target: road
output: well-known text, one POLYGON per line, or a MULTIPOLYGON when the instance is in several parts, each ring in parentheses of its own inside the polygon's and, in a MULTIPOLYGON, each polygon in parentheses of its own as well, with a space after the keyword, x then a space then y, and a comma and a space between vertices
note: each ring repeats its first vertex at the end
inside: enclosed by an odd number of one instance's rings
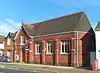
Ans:
POLYGON ((42 71, 36 70, 32 70, 19 68, 0 68, 0 73, 51 73, 53 72, 42 71))
POLYGON ((43 73, 45 72, 37 71, 33 70, 33 72, 31 69, 31 71, 23 69, 12 69, 0 68, 0 73, 43 73))

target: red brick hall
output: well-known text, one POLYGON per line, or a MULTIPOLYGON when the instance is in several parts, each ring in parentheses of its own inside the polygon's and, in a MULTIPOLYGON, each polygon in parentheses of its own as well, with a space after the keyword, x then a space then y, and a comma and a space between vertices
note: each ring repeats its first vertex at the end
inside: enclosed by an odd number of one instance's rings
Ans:
POLYGON ((22 26, 18 31, 14 39, 15 39, 15 47, 14 52, 15 58, 14 56, 15 61, 17 61, 29 63, 38 63, 54 65, 71 66, 77 67, 82 66, 89 66, 90 64, 90 52, 95 50, 95 35, 93 30, 85 13, 83 12, 79 12, 77 13, 76 13, 60 17, 44 21, 31 24, 26 24, 22 23, 22 26))

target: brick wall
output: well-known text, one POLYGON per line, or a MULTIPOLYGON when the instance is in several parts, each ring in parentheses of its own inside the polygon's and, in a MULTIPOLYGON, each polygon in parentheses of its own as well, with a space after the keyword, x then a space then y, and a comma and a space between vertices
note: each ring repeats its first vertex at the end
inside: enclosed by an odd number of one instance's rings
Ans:
MULTIPOLYGON (((20 55, 20 45, 19 47, 20 43, 19 45, 20 41, 20 37, 21 35, 25 35, 27 37, 27 41, 28 40, 31 42, 29 47, 30 49, 28 54, 27 54, 29 58, 27 59, 30 64, 30 62, 33 63, 39 63, 48 64, 59 65, 72 66, 76 66, 76 46, 77 48, 76 43, 76 33, 72 32, 74 33, 61 34, 57 35, 50 35, 46 36, 36 37, 32 39, 28 39, 28 37, 25 32, 26 31, 21 31, 15 41, 16 45, 15 47, 16 53, 19 53, 20 55), (62 40, 68 40, 70 41, 69 48, 70 50, 68 54, 60 54, 60 41, 62 40), (51 40, 54 42, 54 51, 52 55, 47 55, 46 52, 46 46, 45 48, 46 41, 48 41, 51 40), (36 55, 35 52, 35 43, 37 42, 41 42, 42 46, 41 50, 41 54, 40 55, 36 55)), ((83 32, 79 32, 78 37, 78 60, 79 66, 86 66, 88 65, 90 61, 89 58, 90 58, 89 55, 90 50, 89 45, 91 43, 90 41, 92 37, 91 38, 91 34, 87 33, 89 34, 87 34, 83 32)), ((24 62, 26 60, 25 53, 24 51, 22 54, 22 57, 21 57, 24 62)))

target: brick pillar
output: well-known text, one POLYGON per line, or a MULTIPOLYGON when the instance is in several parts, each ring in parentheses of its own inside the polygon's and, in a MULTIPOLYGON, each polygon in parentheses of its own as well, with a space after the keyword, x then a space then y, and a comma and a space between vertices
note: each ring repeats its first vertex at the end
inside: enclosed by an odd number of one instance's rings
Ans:
POLYGON ((71 66, 74 67, 76 66, 76 40, 74 39, 71 40, 72 44, 71 42, 72 45, 71 52, 71 66))
POLYGON ((20 62, 22 62, 22 49, 20 49, 20 62))
POLYGON ((25 50, 25 63, 28 63, 28 50, 25 50))
POLYGON ((41 52, 42 56, 42 63, 45 64, 45 41, 42 41, 42 54, 41 52))
POLYGON ((54 48, 55 54, 54 53, 55 58, 55 65, 59 65, 59 42, 56 38, 55 42, 54 46, 55 44, 55 50, 54 48))
POLYGON ((34 56, 35 44, 33 40, 30 42, 30 46, 29 55, 29 63, 35 62, 34 61, 34 56))
POLYGON ((11 50, 11 58, 13 61, 13 50, 11 50))
POLYGON ((16 51, 14 51, 14 60, 16 63, 16 51))
POLYGON ((33 61, 33 51, 31 50, 29 50, 29 63, 32 63, 33 61))

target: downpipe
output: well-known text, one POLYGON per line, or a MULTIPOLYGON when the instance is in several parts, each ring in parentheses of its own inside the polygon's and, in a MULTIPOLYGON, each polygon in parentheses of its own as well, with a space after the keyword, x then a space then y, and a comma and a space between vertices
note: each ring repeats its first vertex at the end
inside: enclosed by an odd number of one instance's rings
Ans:
POLYGON ((76 31, 76 67, 80 66, 79 65, 78 60, 78 31, 76 31))

